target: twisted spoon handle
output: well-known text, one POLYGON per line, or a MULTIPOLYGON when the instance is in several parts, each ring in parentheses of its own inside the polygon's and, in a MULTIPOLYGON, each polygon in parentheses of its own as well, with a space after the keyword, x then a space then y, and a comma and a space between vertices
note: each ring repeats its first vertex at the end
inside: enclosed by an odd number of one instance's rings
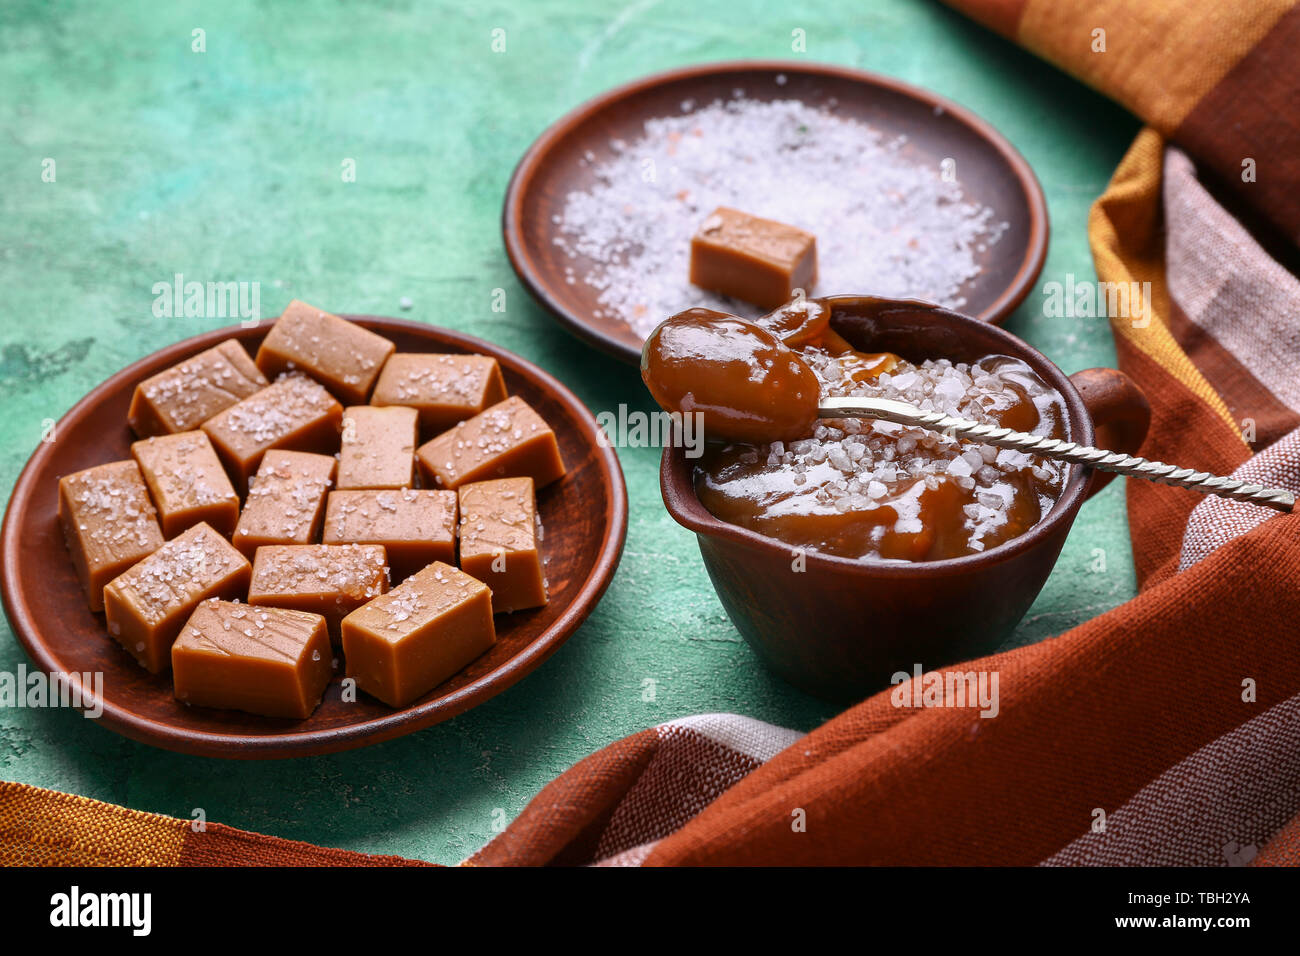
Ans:
POLYGON ((872 418, 935 431, 976 442, 1083 465, 1119 474, 1191 489, 1206 494, 1263 505, 1285 513, 1292 512, 1296 499, 1292 493, 1180 467, 1048 437, 1044 437, 922 409, 896 400, 859 397, 823 399, 818 411, 820 418, 872 418))

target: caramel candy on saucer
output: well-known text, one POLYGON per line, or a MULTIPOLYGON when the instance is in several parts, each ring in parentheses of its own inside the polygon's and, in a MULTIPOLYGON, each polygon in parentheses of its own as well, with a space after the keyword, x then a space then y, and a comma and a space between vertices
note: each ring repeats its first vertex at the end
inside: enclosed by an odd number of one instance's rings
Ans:
POLYGON ((254 559, 248 597, 249 605, 271 606, 320 614, 326 619, 332 641, 337 644, 339 639, 339 623, 347 614, 388 590, 389 577, 385 547, 376 545, 345 545, 265 546, 258 548, 254 559))
POLYGON ((364 403, 386 360, 395 350, 395 345, 387 339, 344 319, 295 300, 289 304, 263 340, 256 357, 256 365, 269 380, 285 372, 301 370, 320 382, 344 403, 351 405, 364 403))
POLYGON ((465 483, 497 478, 529 476, 539 488, 562 477, 565 471, 554 432, 528 404, 518 397, 510 397, 420 446, 417 456, 428 483, 454 489, 465 483))
POLYGON ((773 310, 791 300, 797 288, 809 293, 818 276, 815 237, 801 229, 725 207, 719 207, 703 223, 691 241, 690 282, 697 286, 751 303, 768 310, 773 310))
POLYGON ((254 478, 231 543, 251 560, 259 546, 278 544, 312 544, 319 535, 327 494, 335 476, 336 460, 331 456, 272 449, 266 453, 254 478))
POLYGON ((164 537, 171 538, 202 521, 226 536, 234 530, 239 514, 239 499, 207 435, 201 431, 190 431, 170 435, 156 436, 132 443, 131 449, 158 510, 164 537))
POLYGON ((393 707, 405 707, 468 665, 495 644, 490 591, 482 582, 445 563, 437 561, 386 594, 353 611, 341 622, 347 676, 354 678, 359 688, 393 707))
POLYGON ((210 526, 202 522, 169 541, 104 587, 104 602, 109 634, 120 643, 151 673, 160 673, 170 665, 170 647, 181 627, 200 602, 210 597, 233 598, 241 596, 249 585, 250 563, 210 526))
POLYGON ((59 484, 58 516, 75 569, 92 611, 102 611, 104 585, 159 548, 165 539, 137 463, 132 460, 105 464, 61 477, 59 484))
POLYGON ((333 454, 338 442, 343 407, 319 384, 301 375, 288 375, 208 420, 202 427, 240 490, 247 489, 249 478, 256 470, 266 452, 273 448, 333 454))
POLYGON ((539 541, 539 531, 532 478, 522 477, 464 484, 458 489, 460 518, 460 568, 490 587, 494 614, 544 606, 547 598, 539 541))
POLYGON ((139 438, 195 430, 207 419, 266 386, 268 382, 237 340, 229 339, 151 377, 136 386, 128 414, 128 423, 139 438))
POLYGON ((200 603, 182 629, 171 650, 175 699, 187 704, 239 710, 264 716, 305 719, 315 710, 332 675, 333 654, 324 618, 317 614, 274 608, 263 608, 211 599, 200 603))
POLYGON ((380 407, 364 405, 346 408, 343 416, 337 487, 341 489, 378 489, 411 487, 414 476, 414 453, 418 438, 418 415, 415 409, 404 407, 380 407))
POLYGON ((391 355, 380 374, 370 403, 377 406, 400 405, 418 409, 422 431, 427 435, 433 436, 507 398, 503 376, 496 358, 481 355, 400 353, 391 355))
POLYGON ((457 507, 457 495, 455 491, 402 489, 398 490, 339 490, 330 492, 321 541, 326 544, 358 543, 383 545, 388 555, 392 580, 400 580, 435 561, 454 562, 457 507))

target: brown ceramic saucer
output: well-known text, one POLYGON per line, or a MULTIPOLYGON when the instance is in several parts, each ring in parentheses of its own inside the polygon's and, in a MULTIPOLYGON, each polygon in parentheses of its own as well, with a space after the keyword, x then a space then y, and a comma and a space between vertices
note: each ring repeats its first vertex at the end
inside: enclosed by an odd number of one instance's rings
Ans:
POLYGON ((552 242, 557 232, 552 217, 561 210, 567 193, 592 185, 592 165, 578 163, 589 151, 598 163, 611 157, 610 139, 634 140, 641 135, 646 119, 680 114, 684 99, 701 104, 730 99, 737 88, 752 100, 797 99, 817 107, 836 100, 836 114, 865 121, 889 136, 907 136, 905 154, 936 169, 944 158, 954 158, 959 181, 967 195, 993 209, 997 220, 1007 222, 1005 233, 982 254, 981 273, 963 287, 964 312, 995 324, 1006 318, 1028 294, 1043 266, 1048 240, 1048 217, 1042 189, 1027 162, 996 129, 969 111, 932 93, 883 76, 849 68, 804 62, 745 60, 688 67, 652 75, 610 91, 576 108, 543 132, 523 156, 508 185, 503 210, 504 243, 513 268, 528 291, 570 331, 605 352, 628 362, 639 362, 642 340, 624 322, 595 316, 597 291, 582 281, 566 283, 566 266, 581 276, 590 263, 570 257, 552 242))
POLYGON ((106 635, 103 615, 89 612, 57 523, 57 485, 59 476, 102 463, 130 457, 126 412, 136 383, 231 336, 253 351, 271 326, 220 329, 176 343, 129 366, 91 391, 56 424, 53 443, 39 445, 15 485, 0 533, 0 589, 12 629, 37 666, 46 671, 103 673, 104 711, 98 722, 135 740, 184 753, 235 758, 274 758, 336 752, 404 735, 458 715, 516 683, 552 654, 591 612, 607 586, 620 560, 627 524, 627 497, 615 451, 597 445, 597 424, 583 404, 563 385, 534 365, 492 344, 451 331, 390 318, 345 316, 395 341, 399 351, 474 352, 498 359, 509 391, 535 407, 555 431, 569 473, 539 494, 551 602, 543 609, 496 617, 498 641, 489 653, 406 709, 394 710, 360 693, 356 703, 342 703, 337 676, 312 718, 298 722, 182 705, 172 697, 170 675, 151 676, 106 635))

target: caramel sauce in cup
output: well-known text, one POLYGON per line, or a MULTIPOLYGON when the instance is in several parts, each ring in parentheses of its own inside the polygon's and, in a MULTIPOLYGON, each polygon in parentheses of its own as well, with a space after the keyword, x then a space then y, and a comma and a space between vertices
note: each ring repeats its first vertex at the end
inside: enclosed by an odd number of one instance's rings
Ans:
POLYGON ((931 359, 915 365, 895 354, 858 352, 828 327, 829 310, 817 300, 797 301, 752 323, 709 309, 692 309, 671 318, 652 333, 643 352, 642 375, 656 400, 669 412, 703 411, 706 448, 692 475, 699 502, 715 517, 803 549, 852 558, 920 562, 980 553, 1020 535, 1039 522, 1062 492, 1066 469, 1059 463, 1016 452, 962 442, 934 432, 866 419, 817 419, 817 405, 822 395, 894 397, 924 407, 1037 434, 1066 437, 1063 399, 1018 358, 990 354, 970 364, 931 359))

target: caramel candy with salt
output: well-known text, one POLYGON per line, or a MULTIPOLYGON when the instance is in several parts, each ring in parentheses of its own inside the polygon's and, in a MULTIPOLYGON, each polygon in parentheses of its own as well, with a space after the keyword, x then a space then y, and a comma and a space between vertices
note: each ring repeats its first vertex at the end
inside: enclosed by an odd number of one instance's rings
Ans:
POLYGON ((815 237, 801 229, 725 207, 719 207, 703 223, 691 241, 690 282, 697 286, 751 303, 768 310, 773 310, 791 300, 797 288, 809 293, 818 276, 815 237))
POLYGON ((251 560, 259 546, 278 544, 311 544, 318 538, 324 513, 326 496, 333 481, 337 461, 331 456, 272 449, 266 453, 254 478, 231 543, 251 560))
POLYGON ((187 704, 232 709, 273 717, 305 719, 315 710, 332 675, 333 654, 324 617, 317 614, 274 608, 263 608, 212 599, 199 603, 170 649, 175 699, 187 704))
POLYGON ((485 584, 447 564, 437 561, 386 594, 351 613, 341 622, 347 676, 354 678, 359 688, 393 707, 405 707, 471 663, 495 643, 490 591, 485 584))
POLYGON ((103 611, 103 591, 106 584, 161 546, 165 540, 137 462, 132 460, 108 463, 61 477, 59 484, 58 516, 75 569, 92 611, 103 611))
POLYGON ((267 386, 268 382, 237 340, 231 339, 221 343, 147 379, 136 387, 128 414, 128 424, 140 438, 193 430, 214 415, 267 386))
POLYGON ((326 619, 332 641, 338 643, 340 622, 347 614, 388 590, 389 577, 385 547, 375 545, 347 544, 343 545, 265 546, 258 548, 254 559, 248 597, 249 605, 270 606, 321 614, 326 619))
POLYGON ((387 339, 339 317, 295 300, 289 304, 263 340, 256 357, 256 365, 270 380, 287 371, 303 371, 323 384, 344 403, 351 405, 364 403, 386 360, 395 350, 395 345, 387 339))
POLYGON ((273 448, 332 454, 337 449, 343 408, 322 386, 302 375, 288 375, 208 420, 202 427, 241 491, 247 488, 249 478, 257 469, 265 453, 273 448))
POLYGON ((104 601, 109 633, 151 673, 160 673, 170 665, 170 648, 181 627, 200 602, 212 597, 232 599, 243 595, 249 583, 250 563, 210 526, 201 522, 165 544, 104 587, 104 601))
POLYGON ((460 519, 460 568, 490 587, 494 613, 509 612, 546 605, 547 597, 539 543, 539 531, 532 478, 525 477, 470 483, 458 488, 460 519))
POLYGON ((399 580, 422 569, 435 561, 454 562, 457 507, 457 493, 453 491, 400 489, 383 491, 369 490, 352 491, 342 490, 330 492, 321 542, 328 544, 354 543, 383 545, 388 555, 392 580, 399 580))
POLYGON ((221 533, 228 535, 234 530, 239 514, 238 497, 207 435, 201 431, 189 431, 172 435, 156 436, 132 443, 131 449, 158 510, 164 537, 170 538, 201 522, 205 522, 221 533))
POLYGON ((417 456, 428 483, 452 489, 469 482, 508 477, 530 476, 539 488, 562 477, 565 471, 554 432, 530 406, 518 397, 511 397, 420 446, 417 456))
POLYGON ((343 416, 337 487, 341 489, 385 489, 411 487, 414 476, 414 453, 418 438, 418 415, 415 409, 403 407, 380 407, 364 405, 346 408, 343 416))
POLYGON ((389 358, 378 379, 370 403, 377 406, 401 405, 418 409, 421 428, 426 435, 433 436, 507 398, 505 383, 497 360, 488 356, 461 354, 412 354, 398 353, 389 358))

